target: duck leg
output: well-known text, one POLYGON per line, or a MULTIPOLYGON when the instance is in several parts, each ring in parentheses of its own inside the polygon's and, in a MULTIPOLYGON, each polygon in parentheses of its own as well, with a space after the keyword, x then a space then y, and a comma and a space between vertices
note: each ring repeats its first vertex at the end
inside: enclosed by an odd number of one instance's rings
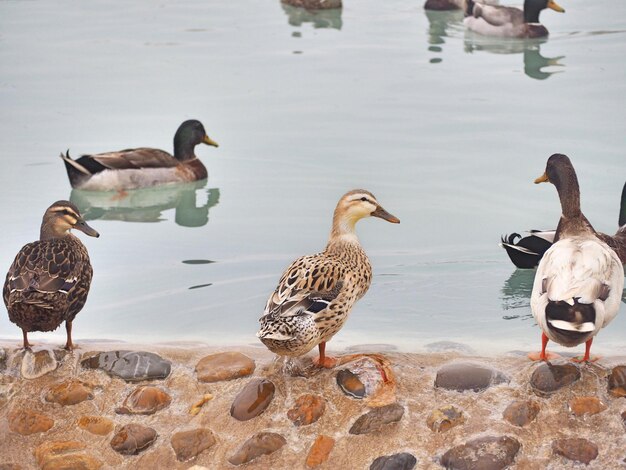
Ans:
POLYGON ((331 368, 335 366, 337 362, 337 359, 325 355, 325 350, 326 342, 322 342, 318 344, 319 354, 319 358, 313 361, 319 366, 326 368, 331 368))
POLYGON ((29 342, 27 336, 27 331, 24 329, 22 329, 23 335, 23 345, 24 349, 30 349, 32 345, 29 342))
POLYGON ((593 340, 593 337, 585 342, 586 347, 585 352, 585 353, 582 359, 577 358, 571 359, 575 362, 592 362, 598 360, 599 358, 590 359, 590 351, 593 340))
POLYGON ((529 359, 535 361, 539 360, 542 361, 546 361, 560 357, 558 354, 552 353, 547 352, 546 349, 549 339, 542 331, 542 348, 540 353, 533 352, 528 354, 529 359))
POLYGON ((64 348, 65 349, 71 352, 74 348, 71 337, 72 325, 72 321, 66 321, 66 325, 67 339, 66 344, 64 348))

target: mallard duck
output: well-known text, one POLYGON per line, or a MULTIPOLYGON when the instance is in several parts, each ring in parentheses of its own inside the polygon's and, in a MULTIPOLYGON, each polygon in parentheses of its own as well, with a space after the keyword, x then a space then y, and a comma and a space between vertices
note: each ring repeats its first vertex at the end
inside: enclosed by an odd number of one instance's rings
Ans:
POLYGON ((580 195, 577 177, 569 158, 561 154, 554 154, 548 160, 545 172, 535 183, 550 182, 556 187, 562 205, 562 214, 557 231, 559 235, 555 242, 546 252, 540 262, 536 273, 531 296, 532 313, 542 330, 542 351, 537 355, 531 355, 532 359, 547 360, 546 346, 549 339, 569 348, 585 342, 586 348, 582 361, 589 361, 593 337, 615 317, 619 310, 624 284, 624 273, 622 263, 614 250, 601 240, 580 209, 580 195))
POLYGON ((69 155, 69 151, 59 156, 64 160, 71 186, 76 189, 99 191, 121 191, 147 187, 169 183, 189 182, 206 179, 208 175, 205 167, 194 153, 195 146, 201 143, 217 147, 217 143, 208 137, 202 124, 196 120, 187 120, 180 125, 174 137, 174 156, 162 150, 151 148, 140 148, 90 155, 84 155, 74 161, 69 155))
POLYGON ((502 236, 500 246, 504 248, 512 261, 517 268, 528 269, 535 268, 543 255, 551 246, 554 239, 555 231, 531 230, 529 235, 522 238, 520 234, 516 233, 502 236), (519 241, 515 241, 519 238, 519 241))
MULTIPOLYGON (((518 241, 514 241, 521 236, 516 233, 501 238, 500 246, 506 250, 512 262, 519 268, 529 269, 537 266, 540 260, 543 255, 559 236, 556 230, 531 230, 529 236, 522 238, 518 241)), ((597 237, 609 245, 617 254, 622 264, 626 264, 626 185, 625 183, 621 195, 620 206, 620 210, 618 222, 618 230, 613 236, 599 232, 596 233, 597 237)))
POLYGON ((361 189, 348 192, 339 201, 334 212, 333 223, 329 240, 323 252, 298 258, 285 270, 275 290, 267 301, 264 313, 260 319, 261 327, 257 335, 270 350, 281 356, 299 356, 305 354, 317 345, 319 349, 318 365, 332 367, 335 359, 325 356, 325 345, 343 326, 353 305, 365 294, 371 283, 372 270, 368 259, 355 233, 355 225, 360 219, 371 216, 378 217, 393 223, 400 223, 399 219, 387 212, 370 192, 361 189))
POLYGON ((542 10, 548 8, 558 12, 566 11, 552 0, 525 0, 523 10, 513 7, 485 5, 471 0, 467 0, 466 18, 464 20, 466 27, 470 30, 483 35, 516 38, 535 38, 544 37, 549 34, 547 28, 539 23, 539 15, 542 10))
POLYGON ((90 236, 99 237, 99 233, 86 223, 75 205, 68 201, 60 200, 51 205, 44 214, 40 232, 40 239, 24 246, 18 253, 7 274, 3 290, 3 298, 8 311, 10 321, 16 324, 23 330, 23 348, 30 348, 27 333, 33 331, 53 331, 64 321, 66 322, 67 340, 65 348, 71 351, 74 347, 71 336, 72 322, 85 304, 89 292, 92 276, 92 268, 86 248, 79 239, 70 233, 71 229, 79 230, 90 236))

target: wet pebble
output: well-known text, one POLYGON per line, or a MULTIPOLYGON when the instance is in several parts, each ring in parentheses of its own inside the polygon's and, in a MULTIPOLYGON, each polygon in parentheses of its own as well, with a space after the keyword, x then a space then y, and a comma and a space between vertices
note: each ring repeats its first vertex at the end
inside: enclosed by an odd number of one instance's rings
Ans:
POLYGON ((509 381, 509 379, 500 371, 480 365, 469 363, 454 363, 445 365, 438 370, 435 381, 435 387, 451 390, 455 390, 461 392, 471 390, 476 392, 484 390, 494 385, 509 381))
POLYGON ((246 441, 228 460, 232 465, 241 465, 251 461, 263 455, 271 454, 285 445, 286 441, 282 435, 270 432, 261 432, 256 434, 246 441))
POLYGON ((609 377, 608 382, 608 390, 610 394, 616 397, 626 397, 626 366, 620 365, 613 368, 609 377))
POLYGON ((435 432, 444 432, 464 422, 465 420, 462 411, 451 405, 448 405, 433 411, 427 418, 427 424, 430 429, 435 432))
POLYGON ((57 403, 64 406, 74 405, 94 398, 93 390, 93 386, 77 379, 70 378, 51 387, 48 391, 44 399, 49 402, 57 403))
POLYGON ((415 467, 417 460, 411 453, 398 453, 393 455, 377 457, 372 463, 369 468, 371 470, 411 470, 415 467))
POLYGON ((81 361, 82 366, 86 368, 96 369, 100 369, 112 376, 118 377, 128 382, 162 379, 168 377, 171 371, 171 363, 157 354, 153 353, 140 351, 138 352, 122 350, 97 353, 86 358, 81 361))
POLYGON ((469 441, 464 444, 454 447, 446 452, 441 459, 441 464, 446 468, 452 470, 498 470, 503 469, 512 464, 521 446, 517 440, 508 436, 489 436, 475 439, 469 441))
POLYGON ((553 441, 552 445, 552 449, 555 454, 560 455, 570 460, 581 462, 588 465, 591 461, 597 458, 598 454, 598 449, 597 445, 583 438, 566 438, 553 441))
POLYGON ((150 415, 170 405, 171 401, 171 397, 168 393, 157 387, 151 386, 140 386, 135 389, 124 401, 121 407, 114 410, 119 414, 133 414, 150 415))
POLYGON ((213 433, 208 428, 200 428, 176 433, 171 437, 171 445, 175 453, 178 460, 182 462, 191 460, 196 457, 205 450, 213 446, 216 442, 213 433))
POLYGON ((347 395, 354 398, 360 399, 364 398, 365 394, 365 388, 364 384, 360 381, 357 375, 346 369, 341 369, 343 370, 338 371, 336 378, 337 383, 341 390, 347 395))
POLYGON ((590 396, 586 396, 582 397, 576 397, 569 401, 569 408, 572 413, 577 416, 590 415, 594 415, 599 413, 607 409, 607 406, 603 403, 596 397, 590 396))
POLYGON ((623 411, 621 414, 622 421, 625 427, 626 427, 626 411, 623 411))
POLYGON ((302 426, 311 424, 315 422, 323 415, 325 408, 325 400, 321 397, 311 394, 307 394, 299 397, 295 402, 294 407, 287 411, 287 417, 297 426, 302 426))
POLYGON ((158 436, 155 430, 149 427, 137 424, 127 424, 120 429, 113 437, 110 443, 111 447, 120 454, 127 455, 133 455, 137 454, 151 446, 156 440, 158 436))
POLYGON ((572 364, 563 364, 555 365, 548 363, 543 363, 534 370, 530 380, 531 388, 540 396, 547 396, 575 382, 580 379, 581 375, 579 368, 572 364))
POLYGON ((255 361, 243 354, 238 352, 221 352, 223 353, 211 354, 201 359, 197 364, 195 369, 198 381, 208 383, 225 380, 230 380, 250 375, 255 369, 255 361))
POLYGON ((515 400, 504 410, 503 415, 504 419, 514 426, 523 427, 533 422, 540 410, 540 406, 535 400, 515 400))
POLYGON ((352 426, 349 431, 350 434, 354 434, 356 435, 370 433, 378 431, 386 425, 400 421, 404 413, 404 407, 396 403, 393 404, 374 409, 359 417, 352 426))
POLYGON ((70 469, 91 470, 99 469, 103 465, 101 461, 94 457, 84 452, 86 445, 83 443, 75 441, 46 441, 37 447, 34 452, 37 462, 42 469, 47 470, 66 470, 70 469))
POLYGON ((20 369, 22 377, 26 379, 35 379, 55 370, 58 366, 58 363, 52 351, 46 350, 41 350, 34 353, 28 349, 24 354, 20 369))
POLYGON ((80 428, 93 434, 103 436, 108 434, 113 431, 114 427, 114 423, 109 419, 105 417, 101 416, 83 416, 78 419, 77 424, 80 428))
POLYGON ((253 379, 242 389, 233 401, 230 412, 231 416, 240 421, 247 421, 261 414, 269 405, 274 397, 275 387, 271 381, 264 379, 253 379))
POLYGON ((23 435, 29 435, 42 432, 46 432, 54 426, 54 420, 43 414, 27 409, 16 409, 8 414, 8 421, 9 429, 14 432, 23 435))
POLYGON ((315 468, 327 461, 328 458, 335 444, 335 440, 328 436, 322 435, 318 435, 311 448, 307 456, 305 464, 309 468, 315 468))

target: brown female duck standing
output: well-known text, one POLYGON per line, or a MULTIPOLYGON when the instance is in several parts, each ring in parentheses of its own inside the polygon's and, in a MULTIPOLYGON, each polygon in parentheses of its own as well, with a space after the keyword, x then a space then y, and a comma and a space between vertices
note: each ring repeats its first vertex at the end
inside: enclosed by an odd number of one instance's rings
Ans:
POLYGON ((18 253, 7 274, 3 290, 3 298, 8 311, 10 321, 22 328, 24 349, 30 347, 26 333, 33 331, 52 331, 59 327, 62 322, 66 321, 67 340, 65 348, 71 351, 74 347, 71 336, 72 322, 86 302, 92 278, 92 268, 86 248, 79 239, 70 233, 71 229, 79 230, 90 236, 99 237, 98 233, 85 222, 76 206, 68 201, 62 200, 54 203, 46 211, 43 217, 39 240, 25 245, 18 253))
POLYGON ((323 252, 298 258, 284 272, 277 287, 266 304, 264 315, 260 318, 261 326, 257 336, 273 352, 282 356, 299 356, 305 354, 317 345, 319 349, 319 358, 317 362, 320 366, 332 367, 335 359, 325 356, 325 345, 343 326, 353 305, 365 294, 371 283, 372 270, 368 259, 355 233, 355 225, 360 219, 371 216, 378 217, 393 223, 400 223, 399 219, 387 212, 370 192, 363 190, 353 190, 344 195, 339 201, 334 212, 333 224, 328 244, 323 252))

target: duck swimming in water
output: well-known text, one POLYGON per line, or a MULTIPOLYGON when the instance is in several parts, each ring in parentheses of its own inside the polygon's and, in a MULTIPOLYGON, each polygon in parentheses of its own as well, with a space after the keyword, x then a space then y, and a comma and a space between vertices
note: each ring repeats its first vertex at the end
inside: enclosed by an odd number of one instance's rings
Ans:
POLYGON ((59 156, 64 160, 70 184, 76 189, 98 191, 122 191, 149 187, 164 184, 190 182, 206 179, 208 175, 206 168, 196 156, 194 150, 197 145, 203 143, 211 146, 218 147, 217 143, 208 137, 202 123, 196 120, 187 120, 180 125, 174 137, 174 156, 160 149, 148 148, 138 148, 91 155, 84 155, 74 161, 69 155, 69 151, 59 156))

